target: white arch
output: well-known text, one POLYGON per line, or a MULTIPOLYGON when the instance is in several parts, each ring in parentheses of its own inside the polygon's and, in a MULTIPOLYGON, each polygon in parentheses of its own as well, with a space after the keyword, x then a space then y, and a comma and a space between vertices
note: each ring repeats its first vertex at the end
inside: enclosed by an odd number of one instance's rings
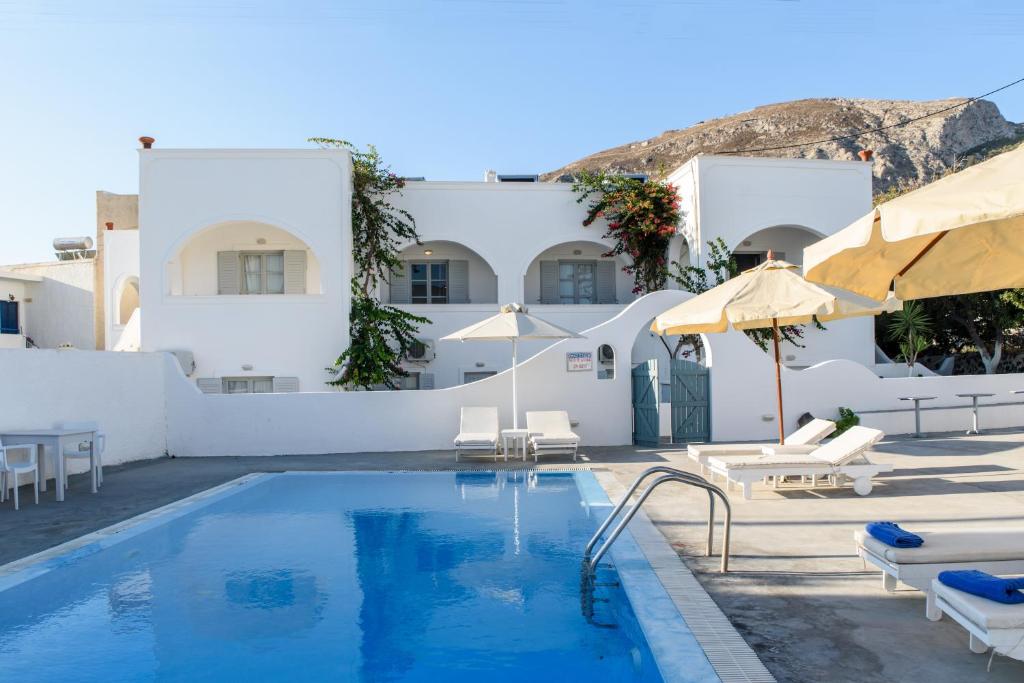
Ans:
POLYGON ((323 273, 320 269, 320 251, 310 239, 301 231, 283 222, 277 222, 261 217, 245 214, 231 214, 219 217, 211 222, 205 221, 195 224, 178 237, 166 250, 161 265, 161 289, 165 295, 170 291, 169 274, 169 266, 180 258, 185 249, 196 240, 215 231, 239 224, 251 224, 284 233, 301 242, 308 251, 318 274, 316 291, 308 292, 312 294, 327 294, 323 273))
POLYGON ((743 236, 734 244, 729 244, 730 252, 734 252, 746 241, 760 233, 772 229, 790 229, 804 232, 820 240, 828 235, 807 226, 799 224, 787 223, 774 223, 761 226, 747 233, 743 236))
POLYGON ((140 291, 140 286, 139 277, 135 275, 122 275, 117 281, 113 290, 113 300, 111 308, 114 314, 114 325, 124 326, 132 314, 130 310, 126 316, 123 311, 124 301, 124 297, 129 286, 134 287, 136 300, 135 304, 135 308, 139 308, 140 291))

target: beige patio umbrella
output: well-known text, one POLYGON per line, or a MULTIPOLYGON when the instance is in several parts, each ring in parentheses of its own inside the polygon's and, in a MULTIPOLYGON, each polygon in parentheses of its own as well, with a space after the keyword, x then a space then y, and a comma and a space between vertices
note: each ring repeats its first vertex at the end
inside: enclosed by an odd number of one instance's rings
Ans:
POLYGON ((664 335, 672 335, 726 332, 731 327, 738 330, 772 327, 773 336, 780 444, 784 444, 783 406, 779 330, 781 326, 812 323, 814 316, 823 321, 862 316, 871 316, 900 309, 902 303, 891 297, 881 303, 846 292, 837 292, 806 281, 798 272, 797 266, 774 258, 770 251, 765 262, 730 279, 718 286, 688 300, 657 316, 651 326, 653 332, 664 335))
POLYGON ((472 340, 495 341, 512 341, 512 382, 513 428, 518 430, 517 379, 517 342, 522 339, 533 340, 575 338, 584 338, 578 334, 528 314, 526 307, 516 303, 501 306, 499 314, 442 337, 442 341, 465 341, 472 340))
POLYGON ((804 249, 804 276, 814 282, 840 287, 880 301, 894 283, 897 298, 914 299, 1024 286, 1024 145, 883 204, 848 227, 804 249))

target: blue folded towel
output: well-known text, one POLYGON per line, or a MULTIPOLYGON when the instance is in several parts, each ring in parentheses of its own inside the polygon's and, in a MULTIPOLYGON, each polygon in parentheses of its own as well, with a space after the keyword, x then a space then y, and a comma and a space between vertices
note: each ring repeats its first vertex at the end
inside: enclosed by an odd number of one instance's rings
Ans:
POLYGON ((937 579, 944 585, 978 596, 1002 603, 1009 604, 1017 604, 1024 603, 1024 577, 1008 578, 997 577, 977 570, 957 570, 940 572, 937 579))
POLYGON ((924 541, 919 535, 906 531, 899 527, 896 523, 884 521, 868 523, 865 528, 868 534, 874 538, 890 546, 898 548, 914 548, 922 546, 924 541))

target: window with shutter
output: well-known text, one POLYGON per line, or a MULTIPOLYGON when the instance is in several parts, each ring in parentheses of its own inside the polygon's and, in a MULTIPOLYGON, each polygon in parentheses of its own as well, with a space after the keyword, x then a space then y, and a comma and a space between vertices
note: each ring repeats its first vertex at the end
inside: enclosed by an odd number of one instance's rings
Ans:
POLYGON ((396 271, 392 271, 389 284, 390 286, 390 302, 393 304, 406 304, 411 303, 411 282, 409 276, 409 264, 403 262, 403 267, 396 271))
POLYGON ((272 381, 274 393, 291 393, 299 391, 299 377, 274 377, 272 381))
POLYGON ((559 303, 559 264, 555 261, 540 261, 540 304, 555 304, 559 303))
POLYGON ((218 394, 223 393, 222 389, 223 385, 221 378, 197 378, 196 381, 197 387, 202 393, 209 394, 218 394))
POLYGON ((596 278, 597 304, 612 304, 616 303, 616 265, 614 261, 610 260, 601 260, 596 263, 596 278))
POLYGON ((284 275, 284 294, 305 294, 307 291, 306 285, 307 277, 307 252, 304 250, 287 250, 283 252, 284 275))
POLYGON ((218 294, 223 295, 236 295, 240 293, 241 276, 240 273, 240 253, 236 251, 222 251, 217 253, 217 265, 218 271, 217 276, 218 290, 218 294))
POLYGON ((435 388, 434 373, 421 373, 420 376, 419 389, 424 390, 432 390, 435 388))
POLYGON ((451 260, 448 264, 448 303, 457 304, 463 304, 470 303, 469 290, 469 269, 467 260, 451 260))

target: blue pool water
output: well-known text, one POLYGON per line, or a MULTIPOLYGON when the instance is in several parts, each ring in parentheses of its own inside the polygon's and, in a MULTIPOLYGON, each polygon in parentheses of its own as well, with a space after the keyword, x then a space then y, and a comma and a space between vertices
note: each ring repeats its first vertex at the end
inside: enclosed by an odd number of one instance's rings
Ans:
MULTIPOLYGON (((591 506, 595 481, 590 473, 433 473, 296 473, 265 475, 172 515, 144 522, 106 541, 96 542, 0 580, 0 680, 107 681, 299 680, 312 681, 677 681, 676 672, 663 676, 622 587, 601 586, 593 624, 580 614, 580 551, 607 508, 591 506)), ((701 655, 694 663, 692 680, 707 680, 707 664, 701 655)), ((618 578, 610 571, 603 572, 602 584, 618 578)))

